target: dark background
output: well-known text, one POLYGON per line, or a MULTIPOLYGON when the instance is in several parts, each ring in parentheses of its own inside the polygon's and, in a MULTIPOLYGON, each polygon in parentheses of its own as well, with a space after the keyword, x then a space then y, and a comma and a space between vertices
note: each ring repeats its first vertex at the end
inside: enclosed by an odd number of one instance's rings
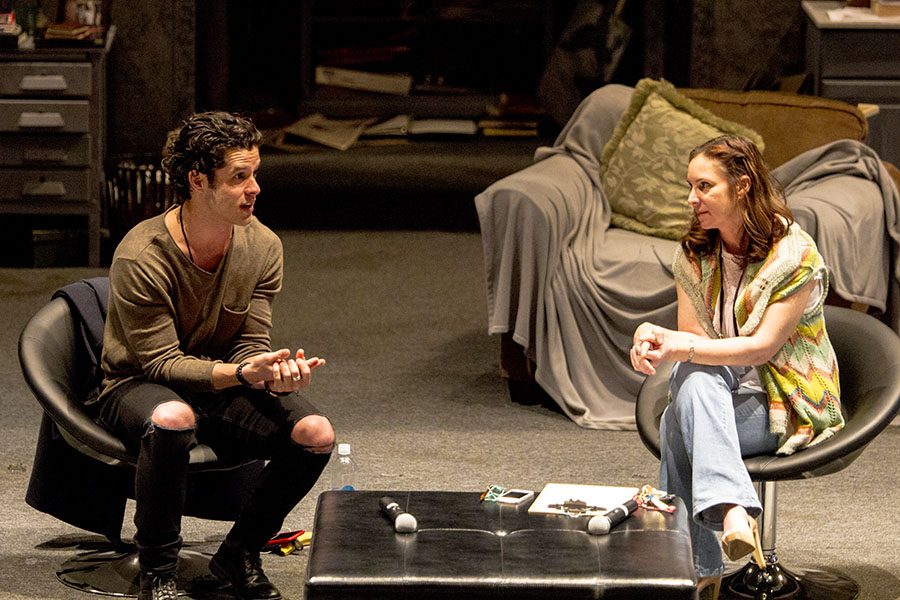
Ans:
MULTIPOLYGON (((301 113, 305 82, 303 78, 303 34, 310 35, 311 24, 303 22, 304 13, 317 9, 310 0, 195 0, 162 0, 151 3, 115 2, 110 10, 118 32, 111 59, 111 115, 109 149, 111 154, 158 151, 167 130, 192 110, 217 108, 253 112, 273 110, 301 113)), ((632 84, 644 76, 663 77, 679 86, 743 89, 777 86, 781 77, 803 72, 803 16, 799 0, 772 0, 762 3, 743 0, 646 0, 625 2, 623 18, 635 31, 613 81, 632 84)), ((417 2, 332 0, 318 3, 344 15, 365 18, 372 6, 413 4, 417 2)), ((579 3, 572 0, 530 3, 549 6, 553 16, 551 31, 558 36, 579 3)), ((491 0, 423 3, 494 6, 491 0)), ((534 45, 549 53, 555 40, 534 40, 534 45)), ((539 77, 543 64, 523 65, 522 70, 539 77)), ((473 73, 491 61, 467 61, 473 73)), ((536 63, 542 59, 541 53, 530 53, 522 59, 536 63)), ((380 24, 375 19, 366 28, 377 29, 380 24)))
MULTIPOLYGON (((360 66, 365 69, 410 70, 418 83, 434 75, 446 76, 447 83, 469 89, 469 95, 433 95, 416 106, 421 116, 456 116, 501 93, 533 98, 547 113, 540 138, 500 148, 508 163, 510 156, 529 160, 534 148, 551 140, 580 98, 608 81, 632 85, 643 77, 664 78, 679 86, 737 89, 785 89, 785 81, 802 91, 804 19, 799 0, 772 0, 760 4, 739 0, 363 0, 166 0, 131 2, 107 0, 106 12, 117 31, 109 58, 107 163, 114 165, 125 156, 158 156, 168 131, 195 110, 223 109, 249 115, 261 128, 284 126, 313 111, 353 116, 399 113, 386 95, 365 95, 361 109, 333 98, 323 106, 313 81, 313 67, 322 60, 323 50, 395 42, 410 47, 395 63, 360 66), (631 32, 610 76, 588 70, 538 92, 542 76, 551 69, 591 59, 602 63, 611 59, 605 45, 615 11, 618 25, 631 32), (578 18, 593 11, 601 17, 585 23, 578 18)), ((474 187, 451 188, 433 195, 434 185, 400 194, 394 189, 377 197, 371 186, 349 184, 332 175, 340 190, 319 173, 307 173, 302 190, 319 198, 318 217, 323 226, 409 227, 463 229, 477 227, 471 202, 474 187), (429 195, 425 210, 419 208, 422 195, 429 195)), ((84 232, 72 227, 72 218, 9 216, 0 232, 0 266, 83 265, 84 232)), ((272 192, 280 186, 268 185, 267 200, 277 200, 262 209, 286 213, 272 192)), ((45 0, 42 6, 46 15, 54 15, 59 1, 45 0)), ((108 256, 120 231, 106 236, 104 253, 108 256)), ((287 177, 287 202, 293 203, 295 194, 287 177)), ((497 154, 485 146, 479 153, 497 154)), ((328 173, 344 172, 339 165, 328 173)))

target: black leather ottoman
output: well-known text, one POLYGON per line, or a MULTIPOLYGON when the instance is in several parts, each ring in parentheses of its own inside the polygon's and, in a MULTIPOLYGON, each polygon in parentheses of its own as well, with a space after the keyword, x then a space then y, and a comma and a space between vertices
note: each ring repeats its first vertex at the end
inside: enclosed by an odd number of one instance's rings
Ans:
POLYGON ((528 504, 513 506, 479 502, 478 492, 440 492, 328 491, 319 496, 306 579, 307 600, 439 598, 470 599, 484 598, 549 599, 608 599, 635 598, 661 600, 695 598, 695 584, 686 509, 679 498, 674 514, 640 510, 604 537, 587 534, 587 517, 527 514, 528 504), (380 511, 379 497, 390 496, 418 520, 418 532, 398 535, 380 511))

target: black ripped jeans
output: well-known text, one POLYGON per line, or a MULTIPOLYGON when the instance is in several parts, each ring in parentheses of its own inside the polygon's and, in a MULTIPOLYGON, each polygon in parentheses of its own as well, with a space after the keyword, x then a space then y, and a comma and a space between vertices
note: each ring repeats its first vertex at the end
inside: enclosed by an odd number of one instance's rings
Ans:
POLYGON ((100 422, 138 454, 135 477, 135 537, 142 571, 174 571, 181 546, 181 520, 185 502, 189 450, 199 443, 208 444, 222 459, 252 458, 269 459, 250 497, 226 539, 250 550, 257 550, 279 530, 286 516, 315 484, 328 462, 331 453, 314 453, 296 444, 289 437, 295 423, 306 416, 322 414, 297 394, 275 398, 262 391, 233 388, 210 394, 192 394, 147 382, 129 382, 103 396, 100 422), (191 405, 196 417, 196 427, 183 430, 164 429, 151 423, 151 416, 157 405, 173 400, 181 400, 191 405))

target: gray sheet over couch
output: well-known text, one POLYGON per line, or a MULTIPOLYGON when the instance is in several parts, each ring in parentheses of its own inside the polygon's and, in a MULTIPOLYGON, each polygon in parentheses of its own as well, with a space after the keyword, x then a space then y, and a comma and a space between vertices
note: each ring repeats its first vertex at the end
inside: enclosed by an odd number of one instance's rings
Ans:
MULTIPOLYGON (((585 428, 628 429, 634 428, 634 401, 643 376, 631 370, 627 353, 635 327, 646 319, 675 327, 676 313, 671 261, 676 242, 610 227, 610 208, 600 181, 598 158, 631 97, 631 87, 609 84, 585 99, 552 146, 538 149, 532 165, 491 185, 476 198, 485 256, 489 333, 506 336, 522 349, 527 367, 518 371, 532 377, 572 420, 585 428)), ((797 221, 814 237, 830 269, 831 287, 844 301, 869 306, 896 330, 900 332, 898 301, 900 286, 900 230, 897 189, 877 155, 857 140, 865 137, 864 122, 859 137, 811 148, 780 165, 766 154, 784 188, 797 221)), ((792 124, 781 134, 788 136, 816 127, 815 114, 811 123, 796 122, 788 95, 774 94, 774 105, 783 102, 792 124)), ((770 97, 751 91, 742 105, 739 98, 732 103, 765 120, 765 111, 754 110, 753 103, 770 97)), ((806 102, 840 110, 837 102, 799 99, 799 106, 806 102)), ((501 364, 506 376, 517 376, 508 365, 501 364)), ((767 122, 757 129, 765 139, 767 122)))

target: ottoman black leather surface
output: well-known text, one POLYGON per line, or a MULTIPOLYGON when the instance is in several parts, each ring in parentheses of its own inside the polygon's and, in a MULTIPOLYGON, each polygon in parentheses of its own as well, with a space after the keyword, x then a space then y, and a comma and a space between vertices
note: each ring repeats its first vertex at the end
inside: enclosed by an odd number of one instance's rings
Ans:
POLYGON ((670 514, 640 509, 604 537, 587 534, 587 517, 527 514, 528 504, 512 506, 480 501, 478 492, 445 492, 329 491, 319 495, 306 580, 307 600, 339 599, 480 598, 552 599, 637 598, 661 600, 694 598, 695 585, 686 509, 679 498, 676 511, 670 514), (380 513, 379 498, 390 496, 419 521, 417 533, 396 534, 390 521, 380 513))

